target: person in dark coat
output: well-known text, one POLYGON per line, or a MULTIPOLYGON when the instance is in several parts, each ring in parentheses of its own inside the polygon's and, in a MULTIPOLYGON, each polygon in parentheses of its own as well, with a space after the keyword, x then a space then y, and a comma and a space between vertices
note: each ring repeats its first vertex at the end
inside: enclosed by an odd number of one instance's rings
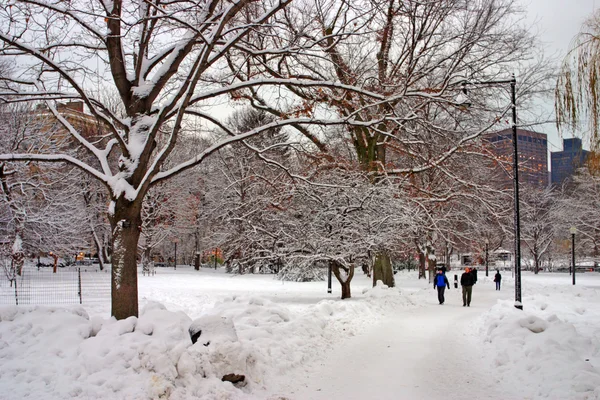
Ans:
POLYGON ((499 292, 501 285, 501 281, 502 277, 499 271, 498 269, 494 277, 494 281, 496 284, 496 290, 498 290, 499 292))
POLYGON ((477 278, 477 270, 476 268, 472 268, 474 269, 470 269, 472 270, 470 271, 473 276, 473 284, 476 284, 478 279, 477 278))
POLYGON ((439 304, 442 305, 445 301, 444 294, 446 287, 450 289, 449 281, 448 280, 442 269, 438 269, 436 276, 434 278, 434 288, 435 290, 437 286, 439 304))
POLYGON ((474 276, 471 272, 469 268, 466 268, 464 273, 462 274, 460 283, 462 287, 463 306, 470 306, 471 299, 472 293, 472 288, 474 284, 474 276))

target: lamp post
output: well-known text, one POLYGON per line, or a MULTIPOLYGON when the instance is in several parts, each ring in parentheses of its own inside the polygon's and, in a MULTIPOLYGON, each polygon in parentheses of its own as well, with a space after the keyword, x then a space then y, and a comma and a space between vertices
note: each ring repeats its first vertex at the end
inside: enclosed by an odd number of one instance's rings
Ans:
POLYGON ((489 272, 488 253, 488 247, 489 241, 486 237, 485 242, 485 274, 487 278, 489 276, 489 272))
POLYGON ((328 294, 332 293, 332 267, 330 262, 328 265, 328 278, 327 282, 328 282, 327 292, 328 294))
POLYGON ((174 244, 174 270, 176 270, 177 260, 177 244, 179 241, 179 239, 178 238, 174 238, 172 241, 174 244))
POLYGON ((572 284, 575 285, 576 283, 576 279, 575 252, 575 235, 577 231, 576 227, 572 227, 570 228, 571 238, 571 255, 572 275, 572 284))
POLYGON ((515 301, 514 306, 519 309, 523 309, 521 293, 521 260, 520 237, 520 221, 519 198, 519 179, 518 162, 519 164, 518 151, 517 118, 516 111, 516 79, 513 73, 512 79, 508 80, 485 81, 475 82, 466 81, 463 85, 463 93, 466 93, 466 85, 483 86, 505 85, 510 84, 511 94, 512 126, 513 160, 513 189, 514 233, 514 255, 515 301))

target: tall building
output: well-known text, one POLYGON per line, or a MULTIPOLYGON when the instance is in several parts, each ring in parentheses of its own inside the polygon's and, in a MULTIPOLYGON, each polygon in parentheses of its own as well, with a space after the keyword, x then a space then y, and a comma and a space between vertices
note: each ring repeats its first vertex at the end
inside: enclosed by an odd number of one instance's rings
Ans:
MULTIPOLYGON (((521 129, 517 129, 519 160, 520 165, 519 172, 519 182, 542 188, 547 187, 549 182, 548 170, 547 141, 547 134, 521 129)), ((504 162, 503 167, 508 173, 503 174, 506 180, 506 185, 512 184, 513 145, 512 140, 512 129, 508 129, 485 135, 483 139, 490 144, 489 148, 498 160, 504 162)))
POLYGON ((583 150, 581 138, 572 138, 570 139, 563 139, 563 151, 555 152, 551 152, 551 183, 554 185, 560 185, 574 174, 577 168, 583 166, 587 158, 589 151, 583 150))

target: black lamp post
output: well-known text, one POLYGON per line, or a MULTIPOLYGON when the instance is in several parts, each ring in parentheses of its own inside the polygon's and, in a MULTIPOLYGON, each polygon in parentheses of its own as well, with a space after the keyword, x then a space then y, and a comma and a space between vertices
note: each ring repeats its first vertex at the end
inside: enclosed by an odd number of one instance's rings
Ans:
POLYGON ((572 284, 575 285, 576 283, 576 279, 575 252, 575 235, 577 231, 576 227, 572 227, 570 228, 571 238, 571 255, 572 277, 572 284))
POLYGON ((514 251, 515 265, 514 269, 515 287, 515 307, 519 309, 523 309, 521 293, 521 260, 520 237, 520 221, 519 198, 519 178, 518 163, 519 165, 518 148, 517 119, 516 110, 516 79, 513 73, 512 79, 508 80, 469 82, 468 81, 463 84, 463 92, 466 92, 466 85, 483 86, 489 86, 510 84, 511 92, 512 126, 513 158, 513 186, 514 194, 513 198, 514 218, 514 251))
POLYGON ((489 241, 486 237, 485 242, 485 273, 487 278, 489 276, 489 272, 488 253, 488 247, 489 241))
POLYGON ((177 262, 177 244, 179 241, 179 239, 178 238, 174 238, 172 241, 174 244, 174 270, 176 270, 177 262))
POLYGON ((328 269, 328 276, 327 283, 328 281, 327 293, 332 293, 332 269, 331 262, 329 262, 328 269))

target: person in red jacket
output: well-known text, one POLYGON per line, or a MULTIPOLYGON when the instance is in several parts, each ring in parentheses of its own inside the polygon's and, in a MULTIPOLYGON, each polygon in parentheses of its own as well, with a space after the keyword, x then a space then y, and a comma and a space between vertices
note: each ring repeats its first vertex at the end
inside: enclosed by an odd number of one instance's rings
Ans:
POLYGON ((462 274, 460 283, 462 287, 463 307, 466 306, 470 307, 471 298, 472 294, 472 288, 474 284, 474 278, 469 268, 466 268, 464 273, 462 274))
POLYGON ((442 269, 437 270, 437 274, 434 278, 434 288, 435 290, 437 286, 439 304, 441 305, 445 303, 444 293, 446 288, 446 286, 449 290, 450 288, 449 282, 442 269))

